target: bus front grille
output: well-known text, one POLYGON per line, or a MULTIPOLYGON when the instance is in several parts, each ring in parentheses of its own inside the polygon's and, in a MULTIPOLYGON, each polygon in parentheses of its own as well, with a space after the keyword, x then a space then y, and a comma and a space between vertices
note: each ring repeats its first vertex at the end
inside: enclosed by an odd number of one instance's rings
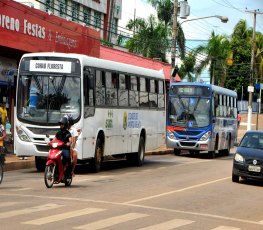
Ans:
POLYGON ((194 147, 196 144, 196 142, 186 142, 182 141, 180 142, 181 146, 192 147, 194 147))

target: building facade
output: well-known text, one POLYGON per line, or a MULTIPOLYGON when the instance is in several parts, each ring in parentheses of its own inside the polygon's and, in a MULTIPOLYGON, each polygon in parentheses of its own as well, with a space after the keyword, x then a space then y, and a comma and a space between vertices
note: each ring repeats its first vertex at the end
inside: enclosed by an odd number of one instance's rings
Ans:
POLYGON ((121 18, 122 0, 26 0, 28 1, 20 0, 16 0, 16 1, 34 8, 65 19, 71 21, 84 25, 90 28, 98 30, 100 33, 100 38, 111 43, 115 44, 117 40, 118 30, 118 22, 121 18))

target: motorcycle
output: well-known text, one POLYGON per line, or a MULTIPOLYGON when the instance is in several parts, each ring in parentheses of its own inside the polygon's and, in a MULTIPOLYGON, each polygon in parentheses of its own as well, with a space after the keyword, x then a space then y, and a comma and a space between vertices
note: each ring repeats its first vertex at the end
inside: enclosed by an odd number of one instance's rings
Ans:
POLYGON ((65 183, 65 186, 70 186, 72 182, 72 178, 71 173, 67 173, 68 164, 67 162, 64 166, 63 161, 63 157, 61 148, 64 144, 62 141, 55 139, 49 142, 50 148, 48 155, 48 158, 46 164, 44 176, 44 179, 46 187, 49 188, 53 187, 53 184, 65 183))

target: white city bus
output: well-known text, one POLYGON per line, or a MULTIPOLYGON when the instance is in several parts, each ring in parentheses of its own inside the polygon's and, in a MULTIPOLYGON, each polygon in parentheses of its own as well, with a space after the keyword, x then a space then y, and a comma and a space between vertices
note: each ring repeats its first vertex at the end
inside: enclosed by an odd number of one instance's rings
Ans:
POLYGON ((59 128, 58 122, 65 114, 72 114, 79 134, 77 144, 79 164, 89 162, 96 173, 100 170, 101 162, 109 157, 125 157, 131 162, 139 166, 143 164, 145 151, 156 149, 165 143, 165 120, 166 120, 164 75, 162 70, 158 71, 76 54, 53 53, 39 53, 25 54, 21 59, 18 72, 15 116, 14 145, 14 151, 17 156, 35 156, 36 167, 39 171, 43 171, 48 151, 47 137, 52 139, 59 128))

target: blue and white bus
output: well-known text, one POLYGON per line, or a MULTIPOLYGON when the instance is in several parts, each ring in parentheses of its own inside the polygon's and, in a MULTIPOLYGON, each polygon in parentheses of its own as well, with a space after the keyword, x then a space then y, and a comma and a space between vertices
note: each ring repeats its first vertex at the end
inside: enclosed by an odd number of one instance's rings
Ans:
POLYGON ((197 83, 172 83, 170 86, 168 102, 168 106, 166 132, 166 144, 168 148, 174 148, 174 153, 179 156, 182 150, 188 150, 192 154, 197 154, 201 151, 208 151, 212 158, 214 158, 217 151, 221 152, 228 155, 231 147, 233 147, 237 134, 237 93, 234 91, 214 85, 197 83))
POLYGON ((35 156, 37 170, 43 171, 48 152, 46 136, 52 139, 59 128, 58 121, 66 114, 72 114, 77 129, 79 134, 76 147, 78 151, 78 163, 84 163, 89 162, 96 173, 100 170, 101 162, 113 156, 117 158, 125 157, 133 163, 139 166, 143 164, 145 151, 156 149, 165 144, 166 97, 165 92, 165 82, 163 70, 158 71, 77 54, 51 53, 39 53, 25 54, 21 59, 18 72, 15 116, 14 151, 17 156, 35 156))

